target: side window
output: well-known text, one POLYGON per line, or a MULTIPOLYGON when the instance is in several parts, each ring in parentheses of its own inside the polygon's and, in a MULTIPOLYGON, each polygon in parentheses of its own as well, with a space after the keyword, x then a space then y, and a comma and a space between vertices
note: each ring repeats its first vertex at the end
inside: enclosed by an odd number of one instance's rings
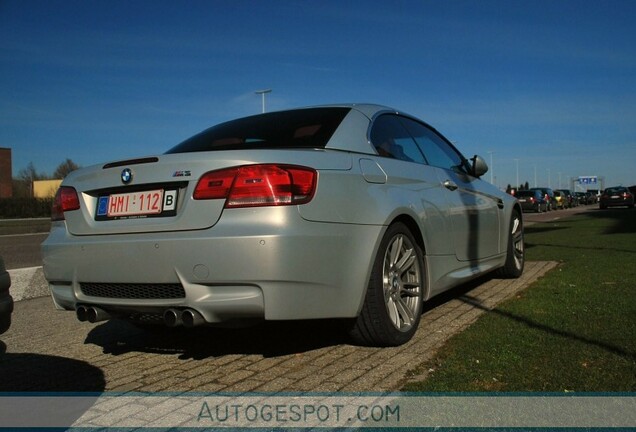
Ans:
POLYGON ((370 138, 372 143, 380 156, 424 164, 425 160, 419 148, 409 133, 404 127, 397 116, 388 114, 378 117, 374 122, 371 132, 370 138))
POLYGON ((462 156, 442 138, 434 131, 422 124, 403 117, 402 121, 406 129, 411 133, 425 157, 429 165, 456 171, 463 168, 464 164, 462 156))

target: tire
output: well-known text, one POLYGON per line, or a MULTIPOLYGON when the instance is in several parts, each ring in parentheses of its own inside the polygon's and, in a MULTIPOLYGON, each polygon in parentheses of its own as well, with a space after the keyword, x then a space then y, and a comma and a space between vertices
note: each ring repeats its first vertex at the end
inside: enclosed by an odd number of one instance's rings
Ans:
POLYGON ((418 245, 409 229, 403 223, 397 223, 389 227, 382 240, 374 262, 362 309, 349 333, 355 343, 371 346, 397 346, 405 343, 412 338, 418 327, 422 312, 423 294, 426 284, 425 270, 422 250, 418 245))
POLYGON ((507 255, 505 265, 498 270, 498 275, 502 278, 517 278, 521 276, 523 272, 525 261, 524 236, 523 221, 520 213, 515 210, 512 214, 511 220, 509 226, 509 233, 507 249, 507 255))

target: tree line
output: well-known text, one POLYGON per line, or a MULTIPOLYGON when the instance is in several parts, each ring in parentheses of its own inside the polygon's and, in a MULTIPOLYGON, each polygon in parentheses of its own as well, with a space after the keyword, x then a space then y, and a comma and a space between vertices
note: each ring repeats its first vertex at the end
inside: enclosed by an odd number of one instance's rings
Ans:
POLYGON ((59 180, 64 178, 71 172, 80 168, 80 166, 70 159, 67 158, 65 161, 58 165, 52 175, 38 171, 32 161, 24 168, 19 171, 17 175, 12 179, 13 193, 13 198, 28 198, 33 196, 33 182, 41 180, 59 180))
MULTIPOLYGON (((519 185, 518 189, 517 187, 516 189, 520 191, 527 190, 529 190, 530 189, 529 184, 527 181, 523 184, 519 185)), ((506 190, 507 193, 511 193, 512 190, 516 188, 515 187, 508 184, 506 190)))

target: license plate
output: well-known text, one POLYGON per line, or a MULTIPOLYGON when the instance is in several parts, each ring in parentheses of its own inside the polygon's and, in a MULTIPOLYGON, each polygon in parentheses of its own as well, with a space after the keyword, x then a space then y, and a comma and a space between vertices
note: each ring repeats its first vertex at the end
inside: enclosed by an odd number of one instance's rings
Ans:
POLYGON ((618 199, 621 197, 617 195, 613 195, 615 196, 611 196, 611 199, 618 199))
POLYGON ((526 201, 526 199, 519 199, 518 201, 521 203, 525 203, 526 201))
POLYGON ((176 211, 177 191, 173 190, 156 189, 152 190, 106 195, 99 197, 96 216, 96 220, 125 219, 162 216, 170 216, 174 215, 176 211))

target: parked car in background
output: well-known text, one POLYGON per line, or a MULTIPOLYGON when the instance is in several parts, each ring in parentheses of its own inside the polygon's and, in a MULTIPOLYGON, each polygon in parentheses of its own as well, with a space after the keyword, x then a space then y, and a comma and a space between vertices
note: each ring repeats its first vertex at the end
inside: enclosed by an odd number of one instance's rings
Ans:
POLYGON ((550 188, 540 187, 536 187, 538 188, 532 188, 529 190, 537 190, 541 191, 545 198, 547 204, 548 210, 548 211, 555 210, 556 210, 557 206, 557 203, 555 198, 554 191, 550 188))
POLYGON ((558 210, 558 209, 562 209, 566 208, 567 204, 567 199, 566 195, 562 192, 558 190, 554 190, 554 197, 556 204, 554 208, 558 210))
POLYGON ((415 334, 426 299, 492 270, 504 277, 520 277, 524 264, 523 219, 518 200, 479 178, 489 169, 481 156, 466 158, 451 143, 428 124, 392 108, 375 105, 346 104, 272 112, 226 122, 203 131, 160 155, 96 165, 71 172, 64 180, 54 201, 51 233, 42 245, 43 267, 56 308, 74 311, 80 321, 96 322, 114 318, 184 327, 242 321, 343 318, 355 343, 384 346, 404 344, 415 334))
POLYGON ((578 198, 568 189, 558 189, 558 191, 564 194, 565 198, 565 208, 572 208, 578 206, 578 198))
POLYGON ((614 206, 624 206, 632 208, 634 207, 634 195, 630 192, 628 188, 620 186, 605 189, 601 195, 599 202, 599 207, 603 209, 614 206))
POLYGON ((517 192, 516 198, 521 205, 522 210, 525 212, 529 211, 533 211, 538 213, 547 211, 547 203, 545 197, 541 191, 537 190, 522 190, 517 192))
POLYGON ((601 191, 594 189, 588 189, 587 192, 591 195, 593 202, 593 204, 598 203, 600 199, 601 191))
POLYGON ((588 192, 576 192, 575 194, 577 198, 580 205, 586 205, 593 204, 593 199, 590 193, 588 192))
POLYGON ((10 328, 11 322, 11 316, 13 311, 14 303, 9 291, 11 284, 10 276, 6 270, 2 257, 0 257, 0 334, 5 332, 10 328))

